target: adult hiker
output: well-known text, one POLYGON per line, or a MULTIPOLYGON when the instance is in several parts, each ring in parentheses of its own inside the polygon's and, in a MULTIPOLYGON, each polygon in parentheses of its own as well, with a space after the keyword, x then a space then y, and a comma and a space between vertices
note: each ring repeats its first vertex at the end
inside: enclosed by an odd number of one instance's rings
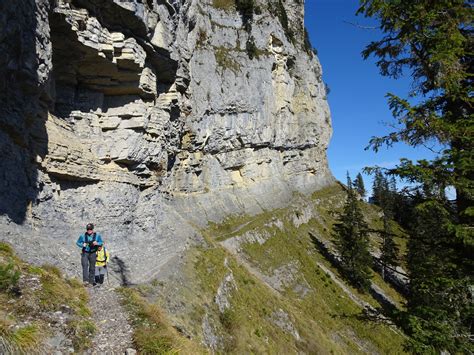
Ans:
POLYGON ((107 272, 107 263, 110 257, 110 255, 108 249, 106 249, 104 243, 102 246, 98 246, 98 249, 96 253, 97 257, 96 259, 95 270, 95 282, 101 285, 103 284, 106 272, 107 272))
POLYGON ((83 274, 83 281, 85 286, 91 285, 96 286, 95 277, 96 253, 99 246, 102 246, 103 242, 101 237, 99 233, 94 232, 94 225, 90 222, 86 227, 86 232, 79 237, 76 243, 82 249, 81 256, 81 262, 83 274))

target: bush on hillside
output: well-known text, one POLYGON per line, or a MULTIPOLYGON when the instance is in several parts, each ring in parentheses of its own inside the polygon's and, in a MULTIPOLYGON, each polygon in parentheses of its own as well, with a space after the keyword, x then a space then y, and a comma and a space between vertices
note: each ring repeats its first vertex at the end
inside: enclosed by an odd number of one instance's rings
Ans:
POLYGON ((17 286, 20 276, 20 272, 14 268, 14 264, 12 262, 7 264, 0 264, 0 292, 7 292, 13 290, 17 286))

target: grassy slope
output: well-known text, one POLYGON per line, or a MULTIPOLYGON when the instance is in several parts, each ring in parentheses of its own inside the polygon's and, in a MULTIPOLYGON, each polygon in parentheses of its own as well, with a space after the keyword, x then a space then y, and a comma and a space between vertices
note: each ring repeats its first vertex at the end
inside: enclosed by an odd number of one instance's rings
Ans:
MULTIPOLYGON (((317 264, 323 264, 340 277, 337 271, 320 255, 311 241, 308 232, 317 233, 321 238, 330 240, 332 226, 338 210, 343 206, 345 195, 339 184, 317 192, 310 197, 296 196, 293 204, 286 208, 269 212, 256 216, 240 216, 230 218, 220 224, 212 224, 203 233, 205 240, 201 246, 190 250, 183 267, 183 279, 178 283, 161 285, 162 292, 154 292, 162 296, 158 303, 166 306, 166 298, 180 299, 177 303, 185 304, 179 312, 175 311, 168 317, 193 339, 196 347, 204 341, 203 328, 204 318, 210 326, 210 331, 218 343, 217 350, 229 353, 307 353, 336 354, 371 353, 402 354, 404 337, 397 329, 384 324, 368 322, 360 317, 361 310, 317 264), (242 243, 238 254, 234 255, 222 246, 223 240, 244 235, 248 232, 266 238, 263 244, 252 242, 242 243), (221 313, 216 302, 216 295, 225 277, 233 277, 232 285, 226 292, 230 307, 221 313), (280 283, 272 288, 269 281, 281 270, 280 283), (287 314, 283 324, 277 320, 279 314, 287 314), (295 227, 295 217, 307 222, 295 227), (171 293, 166 289, 179 290, 171 293)), ((373 280, 400 304, 405 300, 377 276, 373 280)), ((347 286, 357 297, 375 306, 377 302, 367 295, 347 286)), ((369 221, 374 225, 378 212, 376 208, 367 206, 365 211, 369 221)), ((191 344, 182 353, 193 353, 191 344)), ((152 293, 153 287, 148 286, 148 296, 152 293)))
POLYGON ((89 320, 90 312, 87 306, 88 295, 81 283, 74 279, 64 279, 57 268, 47 265, 40 267, 35 267, 28 264, 19 259, 8 244, 0 243, 0 337, 4 345, 12 350, 29 352, 33 349, 44 349, 44 342, 48 337, 53 335, 54 331, 51 324, 58 320, 54 312, 61 311, 62 314, 67 315, 67 321, 63 330, 76 351, 85 350, 90 344, 90 336, 95 332, 95 325, 89 320))
POLYGON ((182 353, 193 354, 206 353, 197 344, 193 344, 190 340, 182 336, 171 324, 162 310, 158 305, 150 303, 142 296, 143 289, 122 288, 117 291, 122 295, 122 301, 131 316, 130 318, 132 322, 134 329, 133 339, 135 347, 139 350, 140 354, 171 354, 182 353))

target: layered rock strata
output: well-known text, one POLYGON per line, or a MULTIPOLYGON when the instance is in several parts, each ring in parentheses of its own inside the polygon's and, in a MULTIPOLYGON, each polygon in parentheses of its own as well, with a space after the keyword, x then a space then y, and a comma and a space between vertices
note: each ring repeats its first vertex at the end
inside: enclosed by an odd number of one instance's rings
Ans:
POLYGON ((330 115, 319 62, 305 41, 303 21, 304 3, 299 1, 249 2, 245 8, 231 0, 186 1, 122 0, 29 0, 0 5, 0 88, 0 194, 0 223, 5 231, 1 237, 28 246, 23 252, 28 259, 39 262, 52 261, 77 273, 74 241, 87 222, 94 221, 114 253, 115 276, 123 282, 138 282, 152 278, 198 237, 198 227, 232 214, 252 214, 285 205, 295 192, 309 193, 333 181, 326 159, 326 150, 331 133, 330 115))

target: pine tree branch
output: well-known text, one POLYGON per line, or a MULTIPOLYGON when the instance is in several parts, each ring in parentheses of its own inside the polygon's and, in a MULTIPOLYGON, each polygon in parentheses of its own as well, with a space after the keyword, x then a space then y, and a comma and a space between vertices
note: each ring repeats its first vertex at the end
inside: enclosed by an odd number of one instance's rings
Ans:
POLYGON ((343 22, 345 23, 361 29, 368 30, 376 30, 380 28, 381 27, 373 26, 364 26, 357 23, 355 23, 348 21, 344 20, 343 22))

